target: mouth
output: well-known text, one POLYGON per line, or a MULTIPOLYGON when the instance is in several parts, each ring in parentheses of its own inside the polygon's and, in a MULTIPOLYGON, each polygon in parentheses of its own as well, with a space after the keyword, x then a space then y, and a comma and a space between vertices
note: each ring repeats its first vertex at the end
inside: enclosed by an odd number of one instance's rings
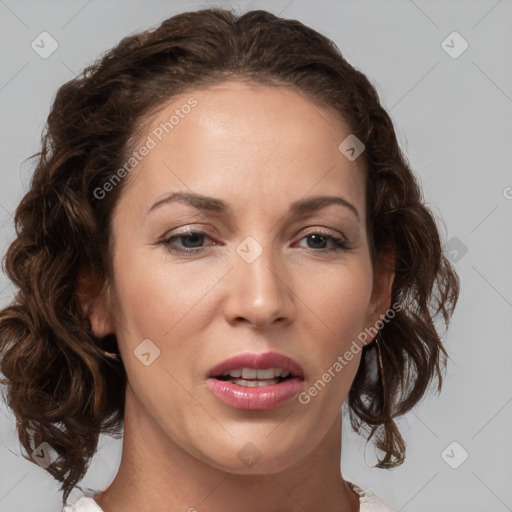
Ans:
POLYGON ((248 353, 239 355, 224 361, 213 367, 207 374, 207 381, 208 387, 216 397, 226 404, 237 409, 256 410, 267 410, 279 407, 292 400, 299 392, 302 387, 304 379, 304 374, 301 366, 291 358, 275 352, 269 352, 264 354, 256 354, 248 353))
POLYGON ((213 377, 222 381, 226 381, 240 386, 251 387, 259 387, 277 384, 286 380, 294 377, 289 370, 278 368, 257 369, 251 368, 238 368, 233 370, 225 371, 220 375, 213 377))

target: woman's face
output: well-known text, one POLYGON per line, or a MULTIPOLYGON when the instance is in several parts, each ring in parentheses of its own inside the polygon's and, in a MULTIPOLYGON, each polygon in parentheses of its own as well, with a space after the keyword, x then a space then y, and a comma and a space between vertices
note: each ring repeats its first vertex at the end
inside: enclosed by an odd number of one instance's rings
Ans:
POLYGON ((90 319, 97 335, 115 332, 128 377, 127 408, 145 420, 139 422, 172 444, 213 467, 237 473, 275 472, 287 468, 316 447, 332 431, 361 359, 359 335, 387 311, 392 277, 372 269, 365 223, 365 183, 363 158, 349 159, 338 147, 352 132, 343 121, 290 89, 230 82, 176 97, 150 121, 136 148, 140 160, 130 173, 112 219, 114 239, 114 277, 104 311, 97 307, 90 319), (102 311, 111 317, 102 323, 102 311), (324 196, 335 200, 312 201, 324 196), (261 457, 257 465, 248 462, 261 457))

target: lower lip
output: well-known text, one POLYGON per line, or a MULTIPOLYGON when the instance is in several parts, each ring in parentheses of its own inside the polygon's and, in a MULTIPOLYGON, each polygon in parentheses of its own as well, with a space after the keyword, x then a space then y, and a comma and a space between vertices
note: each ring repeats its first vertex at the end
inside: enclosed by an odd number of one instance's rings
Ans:
POLYGON ((253 410, 270 410, 281 406, 295 398, 300 391, 303 382, 300 378, 294 377, 285 380, 277 384, 264 386, 254 387, 241 386, 227 381, 223 381, 213 378, 207 379, 207 386, 213 394, 223 402, 230 406, 238 409, 253 410))

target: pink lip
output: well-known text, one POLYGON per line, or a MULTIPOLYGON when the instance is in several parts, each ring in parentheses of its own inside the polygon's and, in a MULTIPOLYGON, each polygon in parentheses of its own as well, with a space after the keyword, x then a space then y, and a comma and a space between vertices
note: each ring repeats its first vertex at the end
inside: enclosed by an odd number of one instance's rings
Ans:
POLYGON ((246 353, 235 356, 220 363, 211 368, 208 373, 207 377, 215 377, 220 375, 224 372, 234 370, 238 368, 251 368, 255 369, 280 368, 287 370, 294 376, 303 378, 303 372, 302 368, 297 362, 290 358, 276 352, 268 352, 263 354, 246 353))
POLYGON ((300 391, 302 387, 304 376, 302 368, 297 362, 290 358, 275 352, 270 352, 263 354, 246 353, 228 359, 214 366, 208 373, 207 386, 213 394, 223 402, 237 409, 256 410, 270 410, 278 407, 292 400, 300 391), (238 385, 228 381, 219 380, 215 378, 224 372, 240 368, 264 369, 273 367, 288 370, 291 374, 290 378, 274 385, 255 387, 247 387, 238 385))

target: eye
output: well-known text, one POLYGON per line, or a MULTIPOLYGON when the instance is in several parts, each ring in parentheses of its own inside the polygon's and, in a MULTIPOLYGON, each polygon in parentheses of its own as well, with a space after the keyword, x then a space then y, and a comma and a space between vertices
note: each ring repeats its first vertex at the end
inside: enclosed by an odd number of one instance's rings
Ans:
MULTIPOLYGON (((191 256, 206 252, 212 245, 216 245, 214 241, 210 246, 203 246, 206 239, 212 239, 209 235, 202 231, 197 231, 191 230, 184 233, 174 235, 166 238, 161 242, 169 252, 187 256, 191 256)), ((350 246, 348 242, 345 238, 339 237, 319 231, 309 233, 299 240, 309 240, 312 246, 306 248, 315 253, 327 253, 350 250, 350 246), (325 247, 330 243, 332 247, 325 247)))
POLYGON ((300 240, 309 239, 314 247, 307 247, 315 252, 330 252, 335 251, 346 250, 350 249, 349 245, 346 239, 321 232, 310 232, 300 240), (335 247, 326 248, 324 244, 330 242, 335 247))
POLYGON ((210 238, 207 234, 201 231, 189 231, 187 232, 169 237, 163 240, 162 244, 171 252, 189 255, 191 253, 195 254, 201 252, 206 248, 201 245, 205 238, 210 238), (177 245, 175 241, 179 240, 185 243, 181 246, 177 245))

